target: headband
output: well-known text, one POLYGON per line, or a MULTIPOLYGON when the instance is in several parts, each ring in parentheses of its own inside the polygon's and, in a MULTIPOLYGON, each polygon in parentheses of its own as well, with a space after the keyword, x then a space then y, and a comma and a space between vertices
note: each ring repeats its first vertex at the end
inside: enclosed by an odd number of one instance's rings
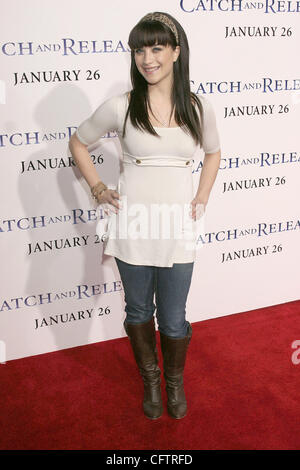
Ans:
POLYGON ((175 36, 177 44, 179 44, 178 33, 178 32, 175 25, 171 19, 167 16, 165 14, 159 13, 153 12, 155 13, 150 13, 144 16, 140 21, 140 22, 147 21, 157 21, 162 23, 168 27, 173 33, 175 36))

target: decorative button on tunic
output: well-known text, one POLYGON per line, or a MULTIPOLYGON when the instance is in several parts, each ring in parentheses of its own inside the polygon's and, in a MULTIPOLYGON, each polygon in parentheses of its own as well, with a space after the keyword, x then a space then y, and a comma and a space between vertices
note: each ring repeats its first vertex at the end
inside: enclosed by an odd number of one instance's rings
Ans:
MULTIPOLYGON (((153 127, 160 137, 152 135, 133 126, 128 115, 125 138, 122 137, 123 125, 128 105, 128 93, 123 93, 112 97, 101 104, 90 117, 83 121, 76 130, 77 137, 84 145, 91 145, 109 131, 116 131, 122 148, 122 163, 117 188, 122 206, 118 214, 113 213, 109 216, 108 235, 104 243, 104 253, 131 264, 165 267, 172 267, 174 263, 186 263, 195 261, 196 253, 196 222, 189 216, 190 204, 194 197, 192 172, 193 156, 197 147, 192 137, 180 127, 153 127)), ((206 97, 198 95, 203 107, 203 149, 205 153, 216 153, 220 148, 220 144, 215 115, 211 102, 206 97)))

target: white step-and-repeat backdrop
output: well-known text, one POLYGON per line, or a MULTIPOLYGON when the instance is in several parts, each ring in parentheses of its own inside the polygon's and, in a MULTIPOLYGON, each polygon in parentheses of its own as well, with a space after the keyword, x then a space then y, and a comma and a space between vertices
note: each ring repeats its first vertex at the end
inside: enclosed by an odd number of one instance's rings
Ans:
MULTIPOLYGON (((299 169, 300 75, 299 46, 300 2, 267 0, 257 2, 214 0, 122 1, 107 2, 96 0, 75 3, 70 1, 11 0, 2 2, 0 49, 1 70, 0 81, 0 199, 1 279, 0 302, 0 362, 124 336, 123 321, 125 317, 122 285, 114 258, 102 256, 102 243, 95 233, 100 214, 92 201, 88 187, 75 166, 68 148, 69 137, 80 123, 105 99, 130 89, 128 35, 131 29, 144 14, 154 10, 170 12, 182 25, 188 36, 191 52, 190 74, 192 91, 209 97, 215 109, 222 148, 222 158, 219 172, 208 203, 187 306, 187 319, 193 322, 299 299, 299 169)), ((95 165, 105 183, 114 186, 118 180, 120 149, 118 138, 110 133, 89 149, 95 165)), ((204 155, 200 148, 195 155, 193 174, 196 189, 204 155)))

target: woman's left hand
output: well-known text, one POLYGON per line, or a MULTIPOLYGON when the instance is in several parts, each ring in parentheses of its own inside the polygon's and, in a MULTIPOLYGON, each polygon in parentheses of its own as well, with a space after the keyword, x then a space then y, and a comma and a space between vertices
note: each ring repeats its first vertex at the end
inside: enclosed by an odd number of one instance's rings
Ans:
POLYGON ((201 196, 195 196, 191 203, 191 208, 190 215, 193 220, 198 220, 204 215, 207 203, 207 199, 201 196))

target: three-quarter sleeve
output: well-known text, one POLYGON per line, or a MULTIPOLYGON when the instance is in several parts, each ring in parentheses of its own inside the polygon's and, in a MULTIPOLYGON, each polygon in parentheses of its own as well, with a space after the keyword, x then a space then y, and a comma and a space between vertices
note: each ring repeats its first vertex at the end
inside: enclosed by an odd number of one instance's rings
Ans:
POLYGON ((205 153, 209 154, 210 153, 214 153, 220 150, 220 141, 214 109, 211 102, 207 97, 201 96, 201 100, 203 107, 203 128, 202 126, 203 132, 203 143, 202 147, 205 153))
POLYGON ((80 124, 75 132, 78 138, 82 143, 86 145, 90 145, 96 142, 109 131, 119 131, 118 108, 119 96, 115 96, 109 99, 108 99, 98 106, 92 114, 80 124))

